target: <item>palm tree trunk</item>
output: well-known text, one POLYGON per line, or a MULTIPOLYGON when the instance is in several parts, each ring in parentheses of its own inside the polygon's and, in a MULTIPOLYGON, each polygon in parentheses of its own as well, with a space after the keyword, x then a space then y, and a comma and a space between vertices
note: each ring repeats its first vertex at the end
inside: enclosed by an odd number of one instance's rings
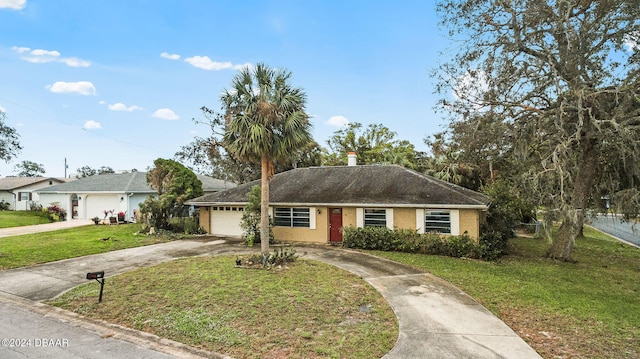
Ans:
POLYGON ((260 230, 261 252, 265 253, 269 251, 269 198, 269 164, 267 154, 263 153, 261 160, 261 213, 260 230))

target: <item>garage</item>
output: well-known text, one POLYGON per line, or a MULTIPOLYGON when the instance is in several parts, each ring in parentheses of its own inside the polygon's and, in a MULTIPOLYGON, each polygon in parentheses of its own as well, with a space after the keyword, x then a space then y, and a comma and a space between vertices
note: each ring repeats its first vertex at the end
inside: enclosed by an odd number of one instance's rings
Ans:
POLYGON ((210 228, 209 233, 213 235, 226 236, 242 236, 242 229, 240 225, 244 211, 244 207, 232 206, 217 206, 211 207, 210 228))

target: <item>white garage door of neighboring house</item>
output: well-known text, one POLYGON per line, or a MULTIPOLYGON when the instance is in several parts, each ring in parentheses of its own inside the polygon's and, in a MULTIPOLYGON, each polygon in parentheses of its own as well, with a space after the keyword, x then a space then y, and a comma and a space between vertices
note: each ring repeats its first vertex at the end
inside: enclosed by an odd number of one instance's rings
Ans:
POLYGON ((227 206, 225 207, 211 207, 211 216, 210 220, 211 226, 211 235, 228 236, 242 236, 242 230, 240 226, 244 208, 242 207, 231 207, 227 206))

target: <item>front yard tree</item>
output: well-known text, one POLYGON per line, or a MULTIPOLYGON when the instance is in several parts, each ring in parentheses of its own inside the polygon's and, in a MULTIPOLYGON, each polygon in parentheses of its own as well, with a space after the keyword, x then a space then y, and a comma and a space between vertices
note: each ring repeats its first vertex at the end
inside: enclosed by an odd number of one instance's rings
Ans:
POLYGON ((97 168, 97 173, 98 175, 105 174, 111 174, 115 173, 114 169, 108 166, 101 166, 98 170, 97 168))
POLYGON ((77 170, 76 178, 83 178, 95 175, 97 174, 97 170, 89 166, 84 166, 82 167, 77 169, 76 172, 77 170))
POLYGON ((6 116, 4 111, 0 110, 0 160, 7 162, 11 160, 19 153, 22 148, 19 142, 19 136, 14 128, 13 128, 5 124, 6 116))
POLYGON ((184 202, 188 200, 203 195, 202 183, 193 172, 181 164, 173 160, 159 158, 154 161, 155 167, 147 172, 147 182, 152 188, 158 192, 157 197, 151 196, 147 198, 144 202, 140 204, 140 210, 142 214, 149 214, 152 225, 160 229, 170 229, 171 225, 170 220, 174 217, 182 216, 184 209, 184 202))
MULTIPOLYGON (((82 178, 91 176, 96 175, 107 174, 111 174, 115 173, 114 169, 108 166, 101 166, 100 168, 96 169, 93 168, 87 165, 77 169, 77 173, 76 178, 82 178)), ((136 171, 131 171, 134 172, 136 171)))
POLYGON ((41 176, 46 173, 46 171, 43 165, 30 161, 25 160, 14 166, 14 170, 17 174, 17 176, 22 177, 36 177, 41 176))
POLYGON ((342 165, 346 164, 348 153, 352 151, 356 152, 357 156, 357 162, 360 164, 380 164, 384 163, 395 164, 414 169, 416 169, 417 165, 416 160, 418 155, 413 144, 405 140, 398 140, 396 137, 397 134, 382 124, 370 124, 365 129, 361 123, 353 122, 348 124, 345 128, 339 130, 334 133, 327 142, 328 148, 323 157, 323 163, 327 165, 342 165))
MULTIPOLYGON (((224 109, 225 129, 223 140, 226 149, 238 160, 249 163, 261 163, 261 219, 260 224, 261 238, 269 238, 269 182, 275 171, 275 165, 290 161, 290 154, 309 145, 313 141, 310 132, 311 126, 308 115, 305 111, 306 96, 303 90, 290 84, 291 73, 283 69, 272 69, 261 63, 254 68, 245 67, 233 78, 231 89, 224 91, 220 98, 224 109)), ((269 251, 269 240, 261 240, 261 252, 269 251)))
MULTIPOLYGON (((511 179, 518 182, 522 192, 528 191, 537 204, 547 209, 547 218, 554 218, 562 223, 546 255, 552 258, 570 260, 575 239, 581 231, 585 210, 601 201, 600 188, 633 197, 638 195, 640 167, 637 157, 640 150, 640 71, 638 61, 640 26, 640 7, 637 0, 593 1, 553 1, 531 0, 510 1, 442 0, 436 5, 444 26, 449 28, 449 35, 457 40, 455 56, 438 69, 442 108, 451 113, 454 127, 467 128, 466 136, 478 136, 472 129, 479 128, 480 120, 500 123, 499 139, 483 138, 488 144, 501 145, 506 137, 510 145, 507 151, 511 166, 519 171, 511 179), (454 126, 461 123, 469 126, 454 126)), ((631 211, 639 212, 636 205, 631 211)))

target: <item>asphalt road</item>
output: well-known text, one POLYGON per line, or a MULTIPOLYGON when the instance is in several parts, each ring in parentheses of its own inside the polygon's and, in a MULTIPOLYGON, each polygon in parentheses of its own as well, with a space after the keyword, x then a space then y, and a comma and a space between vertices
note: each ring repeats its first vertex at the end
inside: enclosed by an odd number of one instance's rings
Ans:
POLYGON ((601 231, 616 237, 621 240, 636 246, 640 246, 640 223, 621 221, 619 217, 615 216, 600 216, 586 221, 588 224, 601 231))

